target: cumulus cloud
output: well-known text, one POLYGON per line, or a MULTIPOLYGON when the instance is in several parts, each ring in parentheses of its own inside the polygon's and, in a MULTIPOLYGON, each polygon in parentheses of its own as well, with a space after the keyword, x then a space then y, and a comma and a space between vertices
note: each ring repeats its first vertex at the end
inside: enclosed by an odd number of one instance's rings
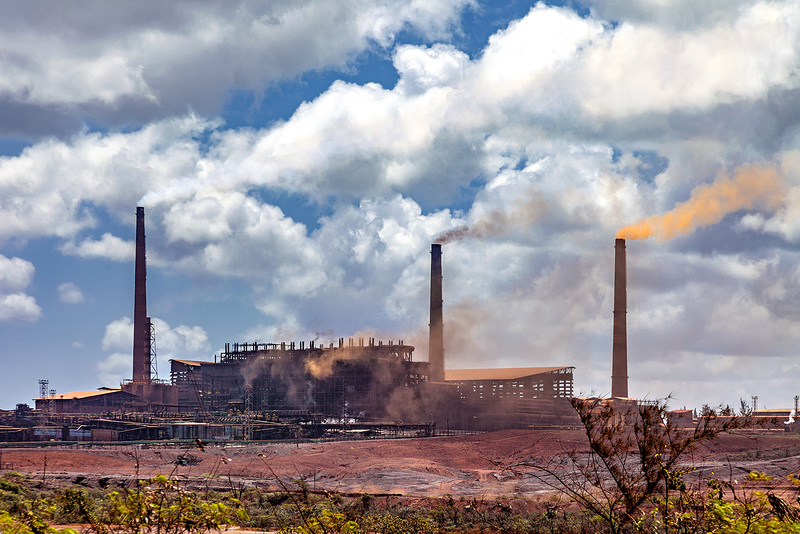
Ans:
POLYGON ((35 269, 32 263, 17 257, 9 258, 0 254, 0 291, 17 291, 25 289, 32 283, 34 275, 35 269))
POLYGON ((38 320, 41 315, 41 309, 36 302, 35 298, 29 295, 22 293, 12 293, 10 294, 0 294, 0 322, 34 322, 38 320))
POLYGON ((135 253, 135 241, 126 241, 108 233, 104 233, 99 240, 86 239, 78 243, 70 241, 61 246, 60 249, 64 254, 77 256, 85 258, 103 258, 115 261, 123 262, 132 260, 135 253))
POLYGON ((130 377, 132 365, 132 356, 124 353, 113 353, 97 363, 96 367, 98 379, 103 386, 110 387, 115 387, 122 383, 123 380, 130 377))
POLYGON ((80 288, 73 282, 66 282, 59 285, 57 289, 58 290, 59 300, 64 303, 75 304, 84 302, 85 298, 80 288))
POLYGON ((798 68, 795 60, 800 49, 800 6, 793 2, 757 3, 739 11, 737 20, 721 22, 715 26, 691 33, 671 30, 654 26, 625 23, 608 32, 580 55, 574 66, 574 78, 568 77, 563 81, 571 82, 584 109, 594 116, 609 117, 683 109, 696 110, 744 99, 763 98, 768 91, 796 87, 798 68), (774 51, 763 56, 768 47, 774 51))
POLYGON ((282 79, 291 79, 309 70, 345 67, 355 56, 373 46, 390 47, 397 33, 408 29, 428 39, 444 37, 452 30, 460 12, 471 0, 403 1, 387 3, 370 0, 354 2, 331 2, 305 0, 298 2, 270 2, 266 4, 202 2, 147 2, 118 10, 98 3, 78 10, 58 2, 48 2, 45 8, 19 5, 4 10, 0 46, 5 52, 0 61, 0 95, 5 103, 23 103, 35 109, 50 106, 75 108, 77 114, 117 123, 162 117, 192 109, 211 114, 219 109, 230 87, 260 91, 282 79))
POLYGON ((35 322, 41 315, 41 309, 36 302, 35 298, 25 293, 26 288, 32 283, 35 269, 32 263, 17 257, 9 258, 0 253, 0 322, 35 322))
MULTIPOLYGON (((114 133, 106 135, 87 133, 77 135, 69 141, 49 140, 28 148, 18 157, 0 159, 0 208, 5 216, 0 220, 0 243, 12 239, 52 236, 73 240, 82 230, 95 227, 98 223, 94 209, 102 209, 113 217, 126 221, 135 213, 133 205, 148 191, 163 182, 162 177, 181 177, 193 172, 199 156, 199 143, 195 137, 218 123, 191 115, 176 119, 171 119, 149 125, 132 133, 114 133)), ((69 245, 65 249, 70 252, 90 254, 104 248, 119 251, 119 244, 112 238, 103 238, 99 244, 69 245)))
MULTIPOLYGON (((672 30, 651 26, 605 26, 596 20, 580 18, 568 9, 539 6, 492 37, 481 57, 471 62, 463 53, 447 45, 399 47, 394 56, 400 79, 395 88, 337 82, 312 101, 302 104, 288 121, 260 130, 223 130, 219 121, 206 121, 194 115, 157 122, 131 133, 81 134, 67 142, 50 141, 32 146, 20 156, 0 161, 0 187, 9 216, 0 223, 0 237, 57 235, 68 240, 67 253, 92 254, 95 248, 111 248, 111 237, 75 245, 75 235, 97 225, 97 211, 107 211, 119 218, 134 197, 149 205, 197 200, 195 211, 211 208, 208 199, 216 194, 242 194, 259 187, 303 195, 322 205, 332 198, 353 202, 365 196, 404 194, 421 201, 426 208, 449 205, 476 179, 491 177, 508 164, 515 165, 522 159, 550 154, 564 144, 541 139, 545 132, 576 140, 614 119, 657 113, 715 112, 718 106, 744 99, 757 100, 776 90, 788 90, 796 85, 793 58, 797 56, 794 4, 778 3, 747 8, 730 25, 715 27, 716 41, 693 35, 684 37, 672 30), (675 57, 690 63, 685 70, 699 76, 677 75, 658 65, 675 65, 675 57), (747 66, 748 70, 728 79, 726 64, 747 66), (786 47, 774 47, 765 36, 786 41, 786 47), (740 42, 742 49, 730 51, 725 42, 740 42), (681 88, 675 80, 692 80, 691 88, 681 88), (714 51, 691 50, 702 43, 714 51), (654 72, 640 76, 643 67, 654 72), (199 141, 208 135, 208 147, 199 141), (746 43, 735 37, 748 35, 746 43)), ((657 120, 648 126, 662 136, 676 136, 705 127, 708 117, 700 116, 660 127, 657 120)), ((694 168, 714 160, 712 152, 704 157, 696 151, 691 154, 694 168)), ((670 148, 677 158, 692 148, 689 140, 670 148)), ((122 256, 119 242, 113 250, 95 253, 122 256)), ((709 169, 696 177, 694 184, 719 169, 709 169)), ((630 145, 631 140, 611 138, 607 141, 630 145)))
MULTIPOLYGON (((399 80, 395 87, 339 81, 298 107, 290 118, 261 128, 230 129, 201 113, 173 116, 124 132, 81 132, 68 139, 43 141, 0 163, 0 244, 55 236, 63 254, 121 260, 132 257, 119 225, 133 226, 133 206, 143 204, 148 212, 148 266, 203 280, 238 280, 262 316, 243 319, 240 330, 225 336, 312 337, 323 331, 345 336, 365 328, 418 343, 417 359, 425 359, 430 244, 436 235, 465 225, 478 237, 444 245, 446 358, 450 367, 577 365, 577 388, 606 392, 609 379, 614 234, 622 226, 671 209, 690 198, 698 186, 747 163, 780 165, 786 202, 752 211, 746 203, 707 227, 669 242, 629 245, 630 390, 639 396, 676 394, 683 403, 733 401, 721 383, 729 376, 743 394, 746 378, 735 367, 756 358, 778 369, 788 368, 799 320, 791 310, 798 284, 793 247, 800 234, 798 164, 798 6, 792 2, 744 2, 724 13, 717 2, 695 7, 685 24, 668 13, 669 5, 689 9, 684 1, 591 4, 595 14, 585 18, 566 8, 539 5, 492 36, 481 53, 470 56, 447 43, 401 45, 390 51, 399 80), (698 379, 691 362, 700 361, 710 377, 699 386, 676 391, 675 384, 698 379), (664 361, 677 362, 668 374, 664 361)), ((205 68, 222 60, 192 39, 223 42, 240 20, 201 25, 211 7, 203 6, 191 20, 180 6, 149 35, 170 53, 120 75, 127 63, 108 63, 120 78, 97 92, 98 107, 137 99, 143 116, 154 105, 171 114, 174 95, 214 99, 219 86, 198 84, 194 63, 202 56, 205 68), (177 44, 164 34, 190 36, 177 44)), ((292 44, 319 63, 333 64, 371 40, 390 46, 403 21, 439 35, 461 4, 401 2, 385 8, 364 0, 357 18, 359 44, 331 42, 326 21, 317 41, 292 44), (331 56, 317 55, 323 44, 332 48, 331 56)), ((284 31, 303 24, 296 9, 307 9, 308 21, 350 9, 310 3, 272 6, 275 29, 262 17, 243 33, 246 48, 256 32, 284 31)), ((172 327, 158 322, 158 352, 206 359, 207 335, 200 327, 172 327)), ((124 377, 131 347, 129 319, 108 324, 103 350, 109 355, 99 369, 107 377, 124 377)), ((268 78, 269 68, 289 76, 269 60, 260 73, 243 72, 242 86, 255 87, 268 78)), ((24 290, 30 283, 20 271, 6 281, 9 295, 24 290)), ((67 88, 64 96, 83 106, 82 88, 67 88)), ((44 106, 52 98, 35 91, 30 98, 44 106)), ((139 53, 144 60, 153 45, 148 40, 139 53)), ((230 77, 235 60, 219 74, 230 77)), ((119 32, 120 43, 137 32, 119 32)))
POLYGON ((409 45, 399 46, 395 51, 393 63, 400 76, 396 89, 400 92, 407 95, 420 94, 434 87, 449 86, 455 86, 460 82, 469 64, 469 56, 450 45, 437 44, 429 48, 409 45))
MULTIPOLYGON (((210 348, 207 334, 202 327, 181 325, 173 328, 165 321, 155 317, 150 319, 155 327, 156 348, 160 375, 168 374, 168 363, 170 359, 180 358, 187 359, 208 359, 210 348)), ((132 367, 133 324, 129 316, 108 323, 102 342, 102 350, 110 354, 96 364, 99 380, 105 385, 116 385, 126 378, 130 378, 132 367)))

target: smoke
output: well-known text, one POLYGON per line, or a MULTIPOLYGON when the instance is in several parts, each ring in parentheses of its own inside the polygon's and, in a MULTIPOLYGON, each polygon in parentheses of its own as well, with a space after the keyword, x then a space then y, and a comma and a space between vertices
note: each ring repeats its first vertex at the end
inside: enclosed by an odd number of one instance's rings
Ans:
MULTIPOLYGON (((367 349, 371 339, 377 347, 381 335, 377 331, 363 330, 344 340, 344 344, 341 348, 313 351, 304 356, 303 367, 305 371, 316 379, 323 380, 329 377, 333 373, 338 362, 364 360, 371 358, 371 352, 367 349)), ((320 344, 319 349, 323 348, 324 344, 320 344)), ((399 339, 393 341, 399 344, 399 339)))
POLYGON ((320 380, 328 378, 332 374, 337 363, 341 361, 358 359, 360 355, 347 349, 324 352, 316 357, 307 357, 304 362, 304 370, 315 378, 320 380))
POLYGON ((480 216, 476 222, 471 225, 465 225, 449 230, 438 235, 434 239, 434 243, 443 244, 469 238, 479 238, 496 236, 508 233, 515 229, 523 229, 535 224, 548 209, 547 204, 540 197, 531 197, 527 201, 513 205, 507 210, 494 209, 480 216))
POLYGON ((774 210, 783 203, 785 195, 777 169, 771 166, 748 165, 735 169, 732 177, 722 173, 710 184, 701 185, 693 190, 689 199, 663 215, 650 216, 620 230, 615 237, 623 239, 646 239, 654 236, 664 240, 691 233, 698 228, 718 223, 727 214, 744 209, 751 209, 759 205, 774 210))

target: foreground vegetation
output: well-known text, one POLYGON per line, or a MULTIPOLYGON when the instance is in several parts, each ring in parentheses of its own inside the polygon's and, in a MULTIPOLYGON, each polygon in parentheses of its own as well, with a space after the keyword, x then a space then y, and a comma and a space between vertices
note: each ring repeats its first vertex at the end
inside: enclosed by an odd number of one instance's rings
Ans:
POLYGON ((41 481, 11 472, 0 478, 0 532, 14 534, 77 533, 76 529, 52 529, 53 524, 82 524, 80 531, 99 534, 148 533, 170 534, 211 532, 229 523, 245 528, 309 534, 370 532, 390 534, 451 532, 456 533, 498 532, 511 533, 659 532, 782 533, 800 533, 797 510, 767 487, 778 482, 762 474, 752 473, 740 482, 706 481, 705 492, 695 493, 676 487, 677 498, 667 501, 653 501, 654 506, 643 508, 634 520, 620 526, 562 496, 555 495, 540 501, 518 498, 490 500, 446 498, 413 502, 367 495, 349 497, 328 493, 312 493, 301 480, 289 491, 265 492, 254 489, 224 492, 187 490, 165 477, 157 477, 132 488, 112 491, 74 487, 47 489, 41 487, 41 481))
POLYGON ((704 415, 695 429, 676 428, 666 416, 666 401, 639 405, 615 405, 599 399, 572 401, 580 417, 590 446, 590 453, 567 453, 546 464, 520 464, 506 467, 510 473, 537 477, 552 489, 551 496, 537 500, 518 496, 491 500, 459 498, 417 499, 363 495, 346 496, 324 491, 312 491, 303 479, 287 482, 273 474, 271 481, 278 491, 267 491, 230 484, 228 491, 214 491, 208 487, 189 489, 169 475, 140 481, 131 487, 92 489, 79 486, 50 488, 42 480, 10 472, 0 478, 0 532, 13 534, 74 533, 69 529, 55 530, 50 524, 82 524, 81 532, 100 534, 145 533, 170 534, 211 532, 229 524, 249 528, 304 534, 365 533, 471 533, 490 532, 515 533, 676 533, 715 532, 725 534, 800 533, 800 481, 792 475, 782 481, 755 471, 739 479, 697 472, 685 459, 693 449, 717 435, 751 425, 748 418, 719 417, 712 411, 704 415))

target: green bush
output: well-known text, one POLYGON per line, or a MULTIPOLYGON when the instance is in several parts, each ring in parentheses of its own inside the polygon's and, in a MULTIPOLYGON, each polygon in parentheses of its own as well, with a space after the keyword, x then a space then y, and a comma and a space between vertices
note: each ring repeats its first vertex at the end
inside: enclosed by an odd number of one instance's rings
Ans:
POLYGON ((177 483, 162 474, 140 484, 136 490, 120 492, 114 491, 108 494, 107 502, 109 523, 116 525, 124 525, 132 532, 153 532, 164 534, 200 533, 217 529, 224 524, 228 524, 247 519, 243 509, 238 507, 239 501, 229 499, 237 508, 235 509, 221 502, 207 502, 194 492, 182 489, 177 483))
POLYGON ((368 530, 372 532, 377 532, 381 534, 433 534, 439 531, 433 519, 429 517, 403 517, 386 514, 388 515, 371 516, 367 517, 365 521, 368 530))

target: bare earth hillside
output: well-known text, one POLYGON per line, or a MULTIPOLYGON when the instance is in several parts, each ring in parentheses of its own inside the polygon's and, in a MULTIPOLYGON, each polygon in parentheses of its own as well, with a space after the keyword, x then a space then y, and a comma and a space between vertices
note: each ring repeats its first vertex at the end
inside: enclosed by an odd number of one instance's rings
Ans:
MULTIPOLYGON (((553 491, 536 476, 535 465, 556 465, 571 451, 585 454, 588 445, 581 431, 538 431, 510 430, 467 436, 395 440, 374 440, 300 444, 288 443, 226 447, 206 446, 203 451, 194 446, 185 449, 132 447, 97 448, 86 445, 79 448, 3 449, 1 462, 5 468, 43 478, 48 484, 77 483, 89 486, 110 486, 126 484, 135 478, 146 478, 159 474, 171 475, 193 486, 223 489, 242 487, 279 488, 279 481, 290 486, 298 479, 304 479, 311 490, 430 497, 446 495, 487 498, 501 496, 542 494, 553 491)), ((726 435, 694 452, 690 459, 699 469, 700 474, 713 471, 734 477, 754 470, 781 477, 800 471, 800 435, 780 433, 726 435)))

